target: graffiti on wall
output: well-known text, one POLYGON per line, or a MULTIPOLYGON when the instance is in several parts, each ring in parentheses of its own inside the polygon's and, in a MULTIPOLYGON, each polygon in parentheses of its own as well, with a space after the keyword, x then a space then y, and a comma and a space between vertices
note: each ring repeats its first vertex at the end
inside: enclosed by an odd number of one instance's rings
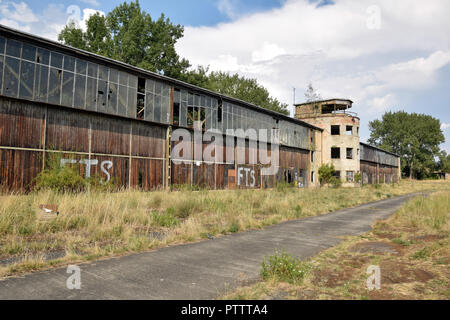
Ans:
MULTIPOLYGON (((64 158, 60 160, 60 162, 61 167, 63 167, 67 164, 75 164, 79 163, 80 164, 85 165, 85 177, 86 179, 90 178, 91 174, 91 171, 92 167, 97 166, 100 162, 96 159, 84 159, 80 160, 72 159, 64 159, 64 158)), ((106 176, 106 182, 109 182, 111 178, 109 171, 113 166, 113 162, 108 160, 106 161, 102 161, 100 165, 100 169, 106 176)))

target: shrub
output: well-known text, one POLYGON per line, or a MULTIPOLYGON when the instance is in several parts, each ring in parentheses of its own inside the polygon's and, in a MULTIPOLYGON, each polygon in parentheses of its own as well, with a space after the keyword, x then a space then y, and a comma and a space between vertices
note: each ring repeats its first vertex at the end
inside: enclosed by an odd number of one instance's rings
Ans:
POLYGON ((335 177, 335 168, 333 164, 324 164, 319 168, 318 173, 319 171, 319 180, 321 185, 329 184, 333 183, 333 181, 335 177))
POLYGON ((357 183, 361 183, 362 180, 362 176, 360 172, 357 172, 354 176, 354 182, 357 183))
POLYGON ((304 278, 307 274, 311 268, 310 264, 303 262, 298 258, 295 258, 288 254, 284 252, 278 252, 274 253, 276 254, 263 259, 262 266, 260 273, 264 280, 273 279, 294 284, 300 284, 304 278))
POLYGON ((73 193, 82 192, 91 189, 102 191, 112 191, 113 189, 117 189, 114 178, 105 183, 99 175, 95 175, 85 180, 80 174, 80 164, 76 164, 61 166, 62 155, 59 153, 49 154, 47 162, 47 167, 38 174, 34 180, 35 183, 34 190, 51 190, 60 193, 73 193))

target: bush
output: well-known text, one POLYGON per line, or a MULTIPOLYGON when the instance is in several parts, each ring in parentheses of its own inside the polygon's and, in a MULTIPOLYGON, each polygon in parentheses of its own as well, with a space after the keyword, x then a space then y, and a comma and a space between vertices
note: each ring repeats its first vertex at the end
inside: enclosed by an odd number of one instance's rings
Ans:
POLYGON ((360 172, 357 172, 354 177, 354 182, 357 183, 361 183, 362 179, 362 176, 360 172))
POLYGON ((80 175, 80 164, 76 164, 61 166, 62 155, 58 153, 50 154, 47 161, 47 167, 38 174, 34 180, 35 183, 34 190, 51 190, 60 193, 76 193, 85 191, 89 189, 92 189, 100 191, 112 191, 113 189, 117 189, 115 180, 113 179, 106 183, 102 179, 98 174, 86 179, 80 175))
POLYGON ((309 264, 293 257, 285 252, 278 252, 278 250, 275 254, 264 259, 262 263, 262 268, 260 274, 264 280, 273 279, 294 284, 300 284, 304 278, 311 268, 309 264))
POLYGON ((335 178, 335 168, 333 164, 324 164, 319 168, 318 173, 319 171, 319 179, 321 186, 325 185, 326 184, 331 184, 335 178))

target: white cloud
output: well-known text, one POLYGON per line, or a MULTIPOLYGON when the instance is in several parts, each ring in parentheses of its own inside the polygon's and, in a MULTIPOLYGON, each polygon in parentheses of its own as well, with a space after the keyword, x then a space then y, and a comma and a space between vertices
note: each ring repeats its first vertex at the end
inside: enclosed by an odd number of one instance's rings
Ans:
MULTIPOLYGON (((450 10, 450 2, 445 0, 425 1, 407 0, 403 1, 375 0, 356 1, 350 0, 336 0, 334 5, 319 7, 306 0, 287 0, 282 7, 269 11, 246 15, 228 23, 223 23, 213 27, 185 27, 185 36, 177 46, 180 55, 187 58, 195 65, 210 65, 211 69, 229 71, 256 78, 275 96, 287 103, 292 103, 292 87, 298 88, 297 96, 303 98, 301 91, 312 81, 324 97, 348 97, 354 100, 356 111, 376 116, 401 102, 397 94, 397 90, 410 91, 426 90, 436 84, 437 72, 450 63, 450 39, 448 35, 450 24, 447 14, 450 10), (367 28, 371 10, 367 10, 372 4, 379 8, 381 23, 379 29, 367 28)), ((221 1, 223 8, 233 8, 230 1, 221 1)))
POLYGON ((38 18, 34 14, 27 4, 23 2, 18 3, 14 2, 10 2, 0 3, 0 12, 2 16, 13 21, 21 23, 30 23, 37 22, 38 18))
POLYGON ((446 130, 450 128, 450 123, 442 123, 441 126, 441 130, 446 130))
POLYGON ((286 53, 286 51, 282 48, 280 48, 277 44, 267 43, 269 42, 264 42, 263 47, 259 50, 254 51, 252 54, 252 61, 254 62, 258 62, 271 60, 277 57, 286 53))

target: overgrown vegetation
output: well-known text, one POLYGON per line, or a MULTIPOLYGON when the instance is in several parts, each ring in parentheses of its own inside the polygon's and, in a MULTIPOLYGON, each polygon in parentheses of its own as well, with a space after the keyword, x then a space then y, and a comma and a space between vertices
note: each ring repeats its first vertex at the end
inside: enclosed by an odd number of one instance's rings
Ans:
POLYGON ((340 178, 336 177, 336 173, 335 168, 333 164, 322 164, 318 171, 319 173, 319 179, 321 186, 328 185, 330 185, 336 188, 342 186, 342 181, 340 178))
POLYGON ((262 279, 267 280, 274 280, 287 282, 293 284, 300 284, 310 269, 312 267, 308 263, 301 261, 301 259, 293 257, 293 256, 283 251, 278 251, 273 255, 263 259, 260 275, 261 274, 262 279))
POLYGON ((115 182, 114 178, 107 182, 102 179, 99 175, 92 176, 86 179, 80 175, 81 169, 79 163, 71 164, 70 165, 61 163, 62 157, 60 153, 49 153, 45 169, 38 174, 34 180, 34 190, 38 191, 41 190, 49 190, 60 193, 65 193, 69 192, 72 193, 83 192, 88 190, 105 191, 111 191, 117 189, 117 185, 115 182))
POLYGON ((261 272, 263 281, 247 287, 238 288, 235 292, 227 295, 225 299, 269 299, 282 296, 288 299, 356 299, 360 300, 375 299, 446 299, 450 299, 450 275, 448 267, 450 260, 450 192, 447 187, 446 191, 441 191, 429 196, 418 196, 408 202, 389 219, 377 223, 372 231, 361 236, 350 237, 337 246, 324 251, 302 263, 308 271, 299 283, 291 281, 292 277, 279 275, 289 275, 289 270, 293 269, 295 259, 288 256, 278 255, 272 258, 271 264, 277 267, 268 268, 263 261, 263 270, 274 270, 261 272), (367 269, 371 265, 380 266, 381 289, 369 291, 366 284, 368 278, 367 269), (266 274, 274 274, 279 276, 266 276, 266 274))
POLYGON ((9 258, 19 258, 17 264, 0 268, 0 276, 22 271, 20 259, 27 256, 28 263, 37 258, 44 267, 88 260, 104 256, 116 255, 128 252, 135 252, 181 243, 204 239, 206 235, 214 237, 235 232, 264 227, 285 221, 322 214, 368 202, 402 194, 423 190, 449 188, 449 182, 431 181, 404 181, 398 185, 380 185, 378 189, 369 186, 350 190, 342 188, 336 189, 305 189, 286 187, 282 191, 266 190, 193 191, 165 192, 161 191, 145 192, 130 190, 110 193, 94 190, 79 193, 57 192, 47 189, 24 195, 0 195, 0 261, 9 258), (59 215, 53 219, 43 220, 39 204, 54 204, 58 206, 59 215), (44 255, 55 252, 62 253, 62 258, 41 259, 44 255))

